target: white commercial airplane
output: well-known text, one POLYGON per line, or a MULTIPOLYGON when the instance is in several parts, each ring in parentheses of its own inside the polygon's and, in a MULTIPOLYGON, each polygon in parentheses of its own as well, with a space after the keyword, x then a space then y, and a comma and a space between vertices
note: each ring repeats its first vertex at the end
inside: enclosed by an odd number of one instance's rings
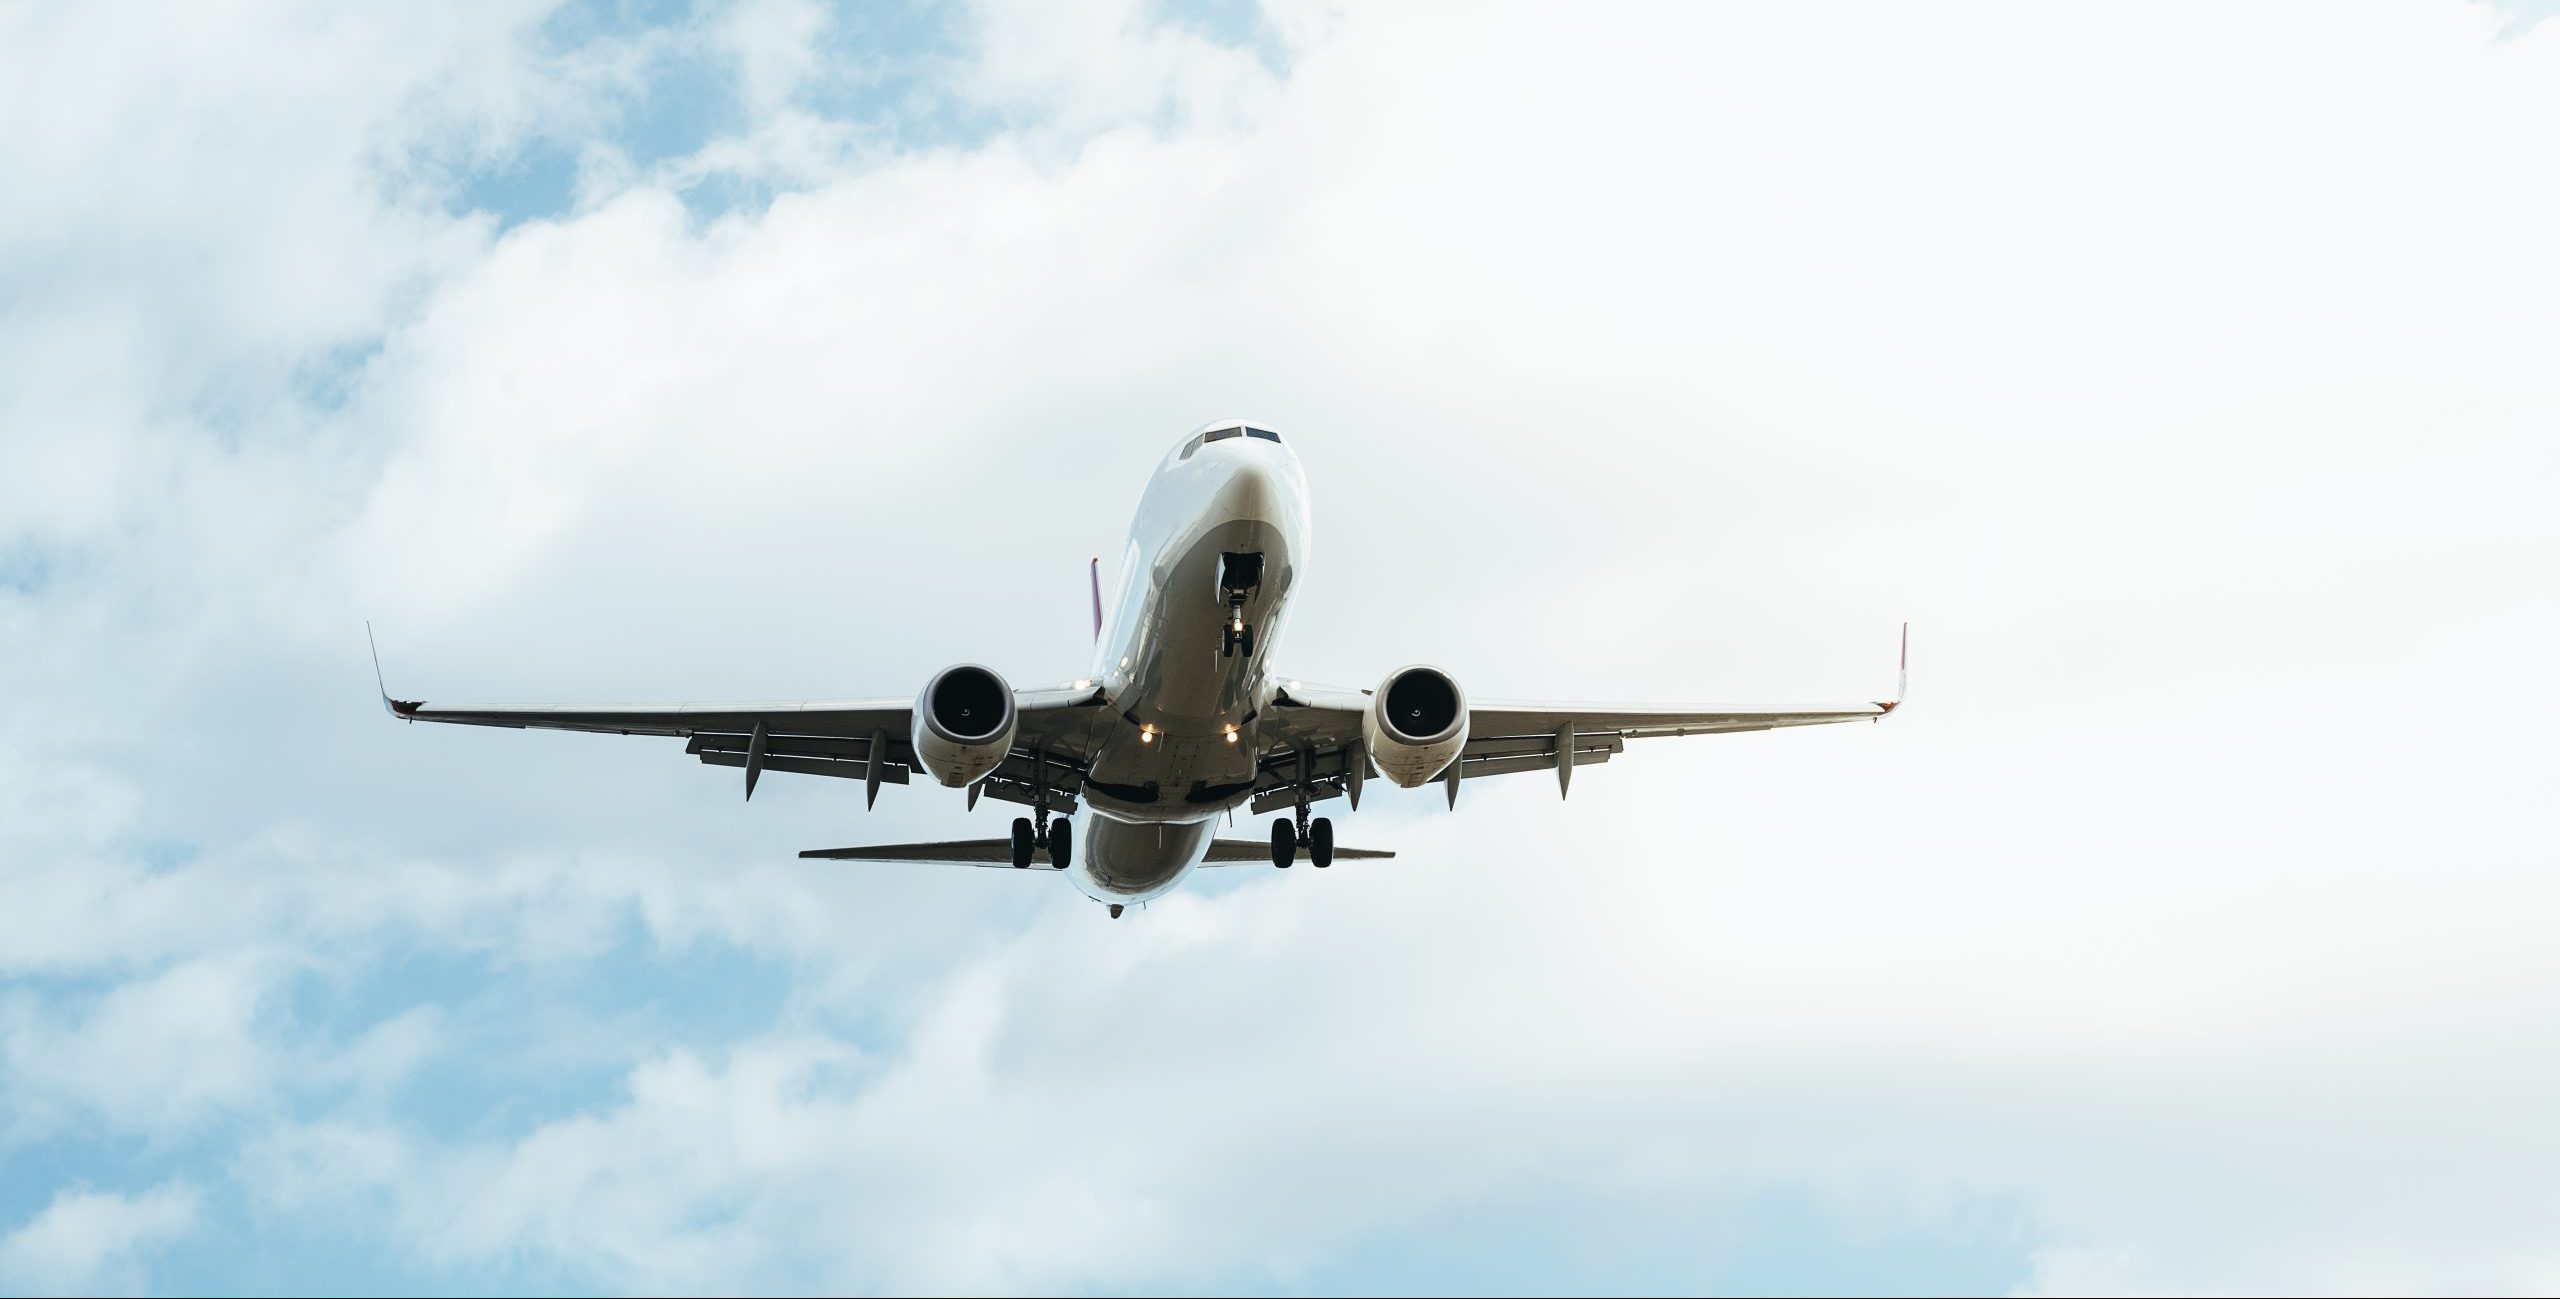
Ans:
POLYGON ((991 668, 965 663, 938 672, 914 698, 741 704, 561 706, 440 705, 382 698, 399 720, 683 737, 703 763, 742 768, 749 798, 765 770, 862 780, 869 806, 883 783, 905 785, 917 769, 943 785, 1027 806, 1008 838, 804 851, 802 858, 931 861, 1028 868, 1040 857, 1111 914, 1170 892, 1196 867, 1265 860, 1286 869, 1302 850, 1314 865, 1393 854, 1335 846, 1330 819, 1310 816, 1310 805, 1342 795, 1356 810, 1365 778, 1378 774, 1407 789, 1442 781, 1452 808, 1465 779, 1551 769, 1565 792, 1577 767, 1611 760, 1629 739, 1758 730, 1882 718, 1900 700, 1806 707, 1695 705, 1638 706, 1470 701, 1449 674, 1422 664, 1392 670, 1374 690, 1334 688, 1274 676, 1265 670, 1307 558, 1310 527, 1303 467, 1277 433, 1242 421, 1218 421, 1191 433, 1164 458, 1142 497, 1107 619, 1096 558, 1089 571, 1097 654, 1086 678, 1051 688, 1015 690, 991 668), (1255 815, 1279 809, 1268 843, 1215 838, 1217 818, 1247 804, 1255 815))

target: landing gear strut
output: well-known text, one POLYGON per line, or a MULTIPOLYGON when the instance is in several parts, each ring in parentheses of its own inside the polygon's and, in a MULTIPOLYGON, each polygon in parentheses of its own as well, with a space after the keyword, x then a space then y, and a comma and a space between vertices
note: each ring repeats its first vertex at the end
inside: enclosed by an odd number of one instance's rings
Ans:
POLYGON ((1233 657, 1239 655, 1250 658, 1253 652, 1254 630, 1242 622, 1243 596, 1237 595, 1231 599, 1229 619, 1222 629, 1222 657, 1233 657))
MULTIPOLYGON (((1333 828, 1329 818, 1310 816, 1305 784, 1301 783, 1292 815, 1275 821, 1272 830, 1272 859, 1275 867, 1286 869, 1293 863, 1300 843, 1306 844, 1311 862, 1318 868, 1329 867, 1333 858, 1333 828)), ((1311 759, 1301 757, 1301 772, 1305 771, 1311 759)))
POLYGON ((1012 849, 1013 865, 1018 869, 1028 867, 1036 850, 1045 850, 1054 869, 1065 870, 1071 865, 1073 856, 1073 829, 1071 820, 1066 815, 1053 818, 1048 814, 1049 788, 1046 778, 1046 754, 1034 752, 1033 817, 1017 818, 1014 823, 1012 849))
POLYGON ((1221 555, 1219 584, 1227 602, 1221 630, 1221 657, 1245 656, 1249 658, 1253 655, 1254 629, 1244 622, 1244 607, 1252 593, 1258 589, 1262 577, 1263 557, 1260 552, 1226 552, 1221 555))

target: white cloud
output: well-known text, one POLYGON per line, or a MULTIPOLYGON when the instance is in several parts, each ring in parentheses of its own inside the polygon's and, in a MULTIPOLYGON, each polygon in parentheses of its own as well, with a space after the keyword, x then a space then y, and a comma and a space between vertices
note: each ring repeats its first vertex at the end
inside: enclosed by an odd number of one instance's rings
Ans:
POLYGON ((282 1081, 256 1023, 276 977, 271 961, 236 951, 170 966, 163 971, 114 986, 82 1007, 71 994, 0 999, 0 1078, 14 1102, 0 1142, 38 1135, 65 1122, 63 1111, 86 1111, 148 1134, 167 1135, 230 1112, 260 1105, 282 1081))
POLYGON ((196 1227, 200 1197, 194 1187, 172 1183, 130 1197, 112 1192, 65 1191, 32 1219, 0 1239, 0 1283, 42 1293, 113 1293, 139 1290, 141 1256, 182 1238, 196 1227))
POLYGON ((49 688, 0 701, 1 969, 129 979, 86 1004, 31 990, 12 1001, 11 1094, 164 1131, 258 1110, 242 1180, 442 1265, 537 1257, 604 1286, 1050 1290, 1278 1276, 1484 1198, 1637 1192, 1714 1211, 1763 1187, 1811 1187, 1851 1221, 1974 1191, 2026 1204, 2038 1289, 2547 1289, 2560 1129, 2537 1094, 2557 1002, 2539 650, 2560 626, 2548 594, 2560 192, 2536 166, 2560 44, 2452 5, 2340 10, 1650 11, 1611 23, 1538 10, 1281 12, 1286 72, 1126 7, 987 9, 960 92, 1015 126, 983 144, 870 156, 795 104, 819 29, 794 5, 722 20, 758 120, 559 219, 497 233, 385 183, 384 149, 457 138, 497 151, 549 111, 513 12, 480 24, 338 18, 301 33, 358 70, 235 84, 188 62, 178 102, 246 105, 238 148, 144 150, 96 122, 163 123, 143 70, 11 166, 54 196, 0 228, 8 266, 61 265, 65 290, 11 323, 9 437, 43 480, 0 503, 13 527, 98 548, 97 570, 0 608, 11 675, 49 688), (389 727, 371 715, 355 620, 380 618, 397 689, 615 697, 898 692, 960 657, 1039 680, 1081 663, 1081 556, 1111 551, 1138 473, 1199 417, 1264 412, 1308 457, 1323 531, 1288 670, 1357 683, 1412 657, 1443 660, 1480 694, 1826 696, 1881 688, 1894 620, 1918 617, 1918 701, 1888 727, 1643 746, 1553 801, 1536 780, 1379 802, 1343 830, 1405 851, 1388 867, 1245 877, 1112 925, 1036 880, 801 868, 789 849, 956 827, 957 802, 912 789, 863 822, 844 791, 772 782, 743 810, 729 781, 646 742, 389 727), (633 915, 664 952, 702 944, 791 962, 789 1005, 705 1048, 615 1039, 627 1094, 510 1132, 433 1132, 384 1101, 466 1012, 415 1012, 352 1044, 302 1042, 256 1013, 279 970, 362 969, 384 936, 533 964, 606 952, 633 915), (288 438, 204 439, 205 375, 258 361, 288 438), (380 345, 343 405, 300 403, 279 372, 348 340, 380 345), (702 221, 666 188, 720 168, 787 186, 771 207, 702 221), (372 1097, 339 1112, 268 1103, 313 1058, 372 1097), (88 156, 147 158, 149 174, 75 200, 88 156))

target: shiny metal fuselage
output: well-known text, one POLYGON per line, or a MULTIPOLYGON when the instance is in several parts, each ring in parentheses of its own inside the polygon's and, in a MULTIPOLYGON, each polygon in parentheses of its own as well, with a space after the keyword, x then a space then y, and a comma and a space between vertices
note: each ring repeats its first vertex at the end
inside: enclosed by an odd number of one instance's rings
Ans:
POLYGON ((1177 447, 1160 466, 1141 499, 1091 673, 1113 713, 1090 757, 1071 878, 1086 895, 1108 903, 1142 902, 1169 892, 1205 857, 1221 817, 1250 799, 1257 774, 1258 717, 1274 691, 1265 669, 1282 629, 1287 601, 1305 565, 1309 524, 1305 478, 1297 458, 1284 443, 1240 437, 1177 447), (1251 655, 1223 653, 1230 609, 1219 577, 1223 554, 1256 552, 1263 557, 1260 582, 1242 609, 1254 637, 1251 655))

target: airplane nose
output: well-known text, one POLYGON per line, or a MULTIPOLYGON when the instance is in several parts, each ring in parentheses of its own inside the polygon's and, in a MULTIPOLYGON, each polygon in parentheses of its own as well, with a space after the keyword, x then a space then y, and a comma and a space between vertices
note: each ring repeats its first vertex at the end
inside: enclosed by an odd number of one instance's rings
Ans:
POLYGON ((1285 477, 1278 466, 1266 463, 1262 456, 1239 456, 1219 489, 1218 502, 1224 512, 1232 516, 1271 519, 1276 516, 1287 496, 1285 477))

